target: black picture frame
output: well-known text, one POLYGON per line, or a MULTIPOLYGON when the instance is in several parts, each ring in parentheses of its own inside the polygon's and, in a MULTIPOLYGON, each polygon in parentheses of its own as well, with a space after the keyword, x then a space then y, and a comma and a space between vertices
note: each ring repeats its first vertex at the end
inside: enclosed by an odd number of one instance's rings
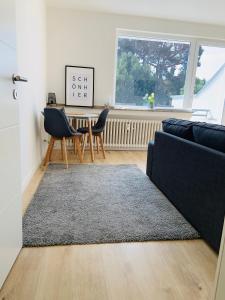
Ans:
MULTIPOLYGON (((94 85, 95 71, 94 67, 77 66, 71 65, 65 65, 65 106, 76 107, 84 107, 93 108, 94 106, 94 85), (86 100, 88 100, 86 104, 85 105, 79 104, 75 104, 77 103, 75 102, 80 103, 75 96, 72 101, 71 98, 72 97, 69 98, 70 95, 72 90, 69 91, 69 87, 72 81, 70 82, 68 82, 68 70, 72 70, 70 69, 77 69, 77 73, 80 69, 84 69, 84 73, 79 75, 87 74, 85 75, 87 76, 91 76, 90 81, 89 79, 88 84, 92 84, 91 85, 89 92, 91 93, 89 98, 86 100), (90 73, 86 71, 90 69, 90 73)), ((71 89, 72 89, 72 85, 71 84, 71 89)), ((84 94, 83 90, 82 93, 84 94)))
POLYGON ((56 94, 52 92, 51 92, 49 93, 48 94, 48 98, 47 105, 56 105, 56 94))

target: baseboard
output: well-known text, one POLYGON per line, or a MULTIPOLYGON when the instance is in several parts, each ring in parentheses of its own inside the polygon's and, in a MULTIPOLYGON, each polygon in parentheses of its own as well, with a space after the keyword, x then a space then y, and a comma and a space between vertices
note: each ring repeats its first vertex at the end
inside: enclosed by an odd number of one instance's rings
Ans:
POLYGON ((24 192, 28 186, 31 180, 38 169, 40 168, 41 162, 38 162, 34 167, 24 179, 22 182, 22 193, 24 193, 24 192))

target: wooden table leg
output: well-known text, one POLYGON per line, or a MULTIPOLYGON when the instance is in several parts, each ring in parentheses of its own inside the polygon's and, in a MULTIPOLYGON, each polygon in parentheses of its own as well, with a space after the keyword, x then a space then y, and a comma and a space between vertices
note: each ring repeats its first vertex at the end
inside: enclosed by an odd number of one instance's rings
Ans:
POLYGON ((89 135, 90 148, 91 154, 91 158, 92 162, 94 162, 94 158, 93 143, 92 128, 91 123, 91 119, 88 119, 88 123, 89 135))
POLYGON ((63 142, 61 138, 60 142, 61 146, 61 157, 63 161, 64 159, 64 155, 63 146, 63 142))

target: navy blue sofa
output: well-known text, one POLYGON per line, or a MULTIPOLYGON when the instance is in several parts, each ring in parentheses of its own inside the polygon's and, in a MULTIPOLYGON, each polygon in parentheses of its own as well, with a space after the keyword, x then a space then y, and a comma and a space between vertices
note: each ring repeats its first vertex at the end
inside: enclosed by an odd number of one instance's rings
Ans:
POLYGON ((156 132, 154 142, 150 142, 148 148, 147 168, 146 173, 155 184, 167 197, 173 204, 183 215, 197 230, 200 234, 217 253, 219 250, 225 212, 225 126, 211 125, 204 123, 196 123, 187 121, 172 119, 168 119, 163 122, 164 132, 156 132))

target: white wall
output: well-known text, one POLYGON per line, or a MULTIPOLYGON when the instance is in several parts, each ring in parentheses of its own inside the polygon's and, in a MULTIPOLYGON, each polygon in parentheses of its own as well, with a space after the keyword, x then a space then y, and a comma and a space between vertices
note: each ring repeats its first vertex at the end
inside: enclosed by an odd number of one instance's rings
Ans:
POLYGON ((21 83, 19 86, 20 100, 21 134, 22 178, 22 188, 24 189, 35 171, 41 162, 41 149, 40 126, 41 117, 40 112, 45 103, 46 95, 46 10, 44 0, 17 0, 17 42, 18 64, 18 74, 28 78, 28 83, 21 83))
POLYGON ((116 29, 118 28, 143 31, 156 32, 189 36, 196 36, 206 38, 225 39, 225 28, 221 26, 203 25, 192 23, 173 21, 142 17, 127 16, 112 14, 89 12, 80 12, 75 10, 54 8, 50 7, 47 12, 47 40, 48 76, 47 74, 48 83, 47 88, 49 92, 56 92, 58 102, 64 103, 64 68, 66 64, 95 67, 95 105, 101 105, 113 98, 114 82, 115 50, 115 45, 116 29))

